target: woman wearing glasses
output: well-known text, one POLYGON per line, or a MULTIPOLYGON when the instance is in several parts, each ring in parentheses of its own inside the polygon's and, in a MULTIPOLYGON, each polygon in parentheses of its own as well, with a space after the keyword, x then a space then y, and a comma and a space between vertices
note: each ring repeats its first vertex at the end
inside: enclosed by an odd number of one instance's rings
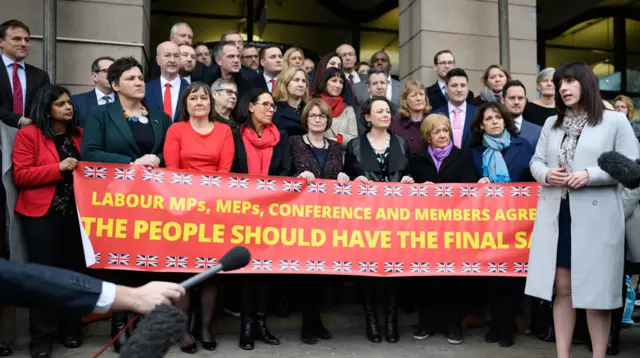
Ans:
POLYGON ((215 121, 225 124, 232 128, 236 128, 240 125, 233 117, 233 112, 238 100, 238 93, 236 84, 233 81, 222 78, 218 78, 212 85, 212 96, 214 100, 214 108, 213 115, 215 121))
POLYGON ((301 123, 301 113, 309 94, 309 87, 307 77, 305 71, 300 67, 289 67, 281 73, 278 79, 274 95, 274 99, 276 103, 276 111, 274 115, 273 122, 278 129, 286 131, 289 136, 296 136, 305 134, 307 132, 303 127, 301 123))
MULTIPOLYGON (((291 155, 287 133, 279 129, 272 123, 275 110, 275 103, 271 94, 268 90, 257 88, 250 91, 242 98, 238 108, 239 120, 242 124, 238 129, 234 129, 233 134, 235 146, 235 156, 232 167, 231 172, 250 175, 291 176, 291 155)), ((279 345, 279 340, 270 333, 266 325, 266 311, 269 279, 263 275, 256 276, 248 275, 242 285, 241 329, 239 343, 240 348, 247 350, 254 350, 254 338, 270 345, 279 345)))

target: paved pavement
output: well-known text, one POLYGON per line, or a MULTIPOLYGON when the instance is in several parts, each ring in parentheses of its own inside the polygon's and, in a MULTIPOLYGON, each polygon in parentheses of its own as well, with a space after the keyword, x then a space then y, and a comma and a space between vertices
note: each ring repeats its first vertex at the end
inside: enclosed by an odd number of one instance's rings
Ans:
MULTIPOLYGON (((359 329, 342 329, 333 331, 334 339, 320 342, 313 346, 305 345, 299 342, 299 331, 284 331, 276 333, 283 343, 279 346, 266 346, 258 342, 254 351, 242 351, 237 346, 237 335, 229 333, 218 335, 219 347, 214 353, 202 350, 193 355, 182 354, 177 347, 172 348, 167 357, 200 357, 213 356, 225 358, 343 358, 361 357, 372 358, 402 358, 417 357, 440 358, 495 358, 499 357, 520 358, 555 358, 555 347, 553 343, 546 343, 529 336, 518 336, 515 346, 508 348, 502 348, 495 344, 488 344, 483 341, 485 329, 473 330, 466 334, 464 344, 457 346, 449 345, 441 334, 422 341, 411 340, 411 327, 402 327, 401 341, 396 344, 374 344, 367 341, 359 329)), ((99 351, 107 338, 103 336, 89 338, 80 349, 67 350, 60 346, 54 347, 54 357, 91 357, 99 351)), ((622 358, 640 357, 640 327, 633 330, 623 331, 623 352, 617 357, 622 358)), ((591 356, 585 346, 574 346, 574 358, 587 358, 591 356)), ((27 357, 28 350, 25 345, 15 351, 14 357, 27 357)), ((118 357, 110 350, 101 357, 118 357)))

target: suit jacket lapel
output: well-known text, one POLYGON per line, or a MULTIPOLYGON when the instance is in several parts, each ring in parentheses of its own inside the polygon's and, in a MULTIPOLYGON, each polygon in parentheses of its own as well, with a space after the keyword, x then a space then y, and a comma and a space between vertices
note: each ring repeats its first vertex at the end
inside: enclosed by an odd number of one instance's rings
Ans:
POLYGON ((176 122, 179 118, 178 119, 180 112, 180 99, 183 93, 189 85, 188 84, 185 80, 181 80, 180 83, 179 91, 178 95, 178 99, 176 107, 173 118, 172 117, 172 122, 176 122))
POLYGON ((118 101, 108 104, 104 106, 108 106, 109 119, 119 131, 122 135, 124 139, 128 142, 135 151, 137 153, 141 155, 142 154, 139 149, 136 143, 135 139, 127 122, 127 120, 124 116, 124 113, 122 107, 118 101))
MULTIPOLYGON (((9 99, 12 98, 12 94, 11 85, 6 68, 6 66, 4 66, 4 62, 0 59, 0 90, 4 90, 4 91, 9 97, 9 99)), ((12 109, 12 102, 10 102, 9 105, 12 109)))
POLYGON ((162 126, 161 119, 156 114, 152 115, 152 112, 149 112, 149 121, 151 125, 154 132, 155 141, 153 146, 152 153, 156 153, 158 152, 158 148, 160 144, 162 141, 163 134, 164 134, 162 126))
POLYGON ((475 115, 476 109, 467 104, 467 110, 465 116, 465 120, 463 132, 462 145, 463 148, 459 149, 463 149, 468 140, 470 135, 471 135, 471 124, 475 115))
MULTIPOLYGON (((35 69, 30 66, 25 64, 26 89, 26 94, 24 110, 26 111, 28 107, 32 100, 32 96, 34 96, 36 91, 35 90, 35 79, 36 73, 35 69)), ((25 113, 24 116, 29 116, 29 113, 25 113)))
POLYGON ((163 94, 162 96, 163 91, 161 87, 161 82, 159 78, 151 82, 150 84, 153 98, 154 97, 155 97, 154 102, 158 104, 160 110, 164 109, 163 108, 163 94))
POLYGON ((90 108, 97 106, 98 106, 98 100, 94 90, 90 91, 85 94, 88 102, 90 104, 90 108))

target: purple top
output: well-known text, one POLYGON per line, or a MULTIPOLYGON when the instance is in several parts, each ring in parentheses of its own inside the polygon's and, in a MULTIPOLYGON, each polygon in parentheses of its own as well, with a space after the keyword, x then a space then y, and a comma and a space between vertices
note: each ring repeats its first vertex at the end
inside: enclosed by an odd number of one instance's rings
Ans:
POLYGON ((410 154, 416 154, 425 149, 426 149, 426 145, 423 141, 420 132, 420 128, 422 121, 418 122, 414 122, 411 118, 403 117, 399 117, 392 121, 391 128, 392 133, 401 137, 406 140, 410 154))

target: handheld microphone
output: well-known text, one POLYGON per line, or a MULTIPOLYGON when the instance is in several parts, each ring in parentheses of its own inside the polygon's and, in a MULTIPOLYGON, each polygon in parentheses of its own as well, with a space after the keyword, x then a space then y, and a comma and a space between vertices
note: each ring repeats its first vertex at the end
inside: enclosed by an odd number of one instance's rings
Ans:
POLYGON ((639 160, 634 161, 619 153, 614 151, 602 153, 598 159, 598 166, 613 178, 627 188, 632 189, 638 188, 640 184, 640 165, 639 160))
POLYGON ((221 271, 231 271, 243 268, 248 264, 251 258, 250 252, 247 248, 240 246, 236 246, 229 251, 220 259, 219 264, 208 270, 191 277, 179 284, 186 289, 189 289, 196 286, 221 271))

